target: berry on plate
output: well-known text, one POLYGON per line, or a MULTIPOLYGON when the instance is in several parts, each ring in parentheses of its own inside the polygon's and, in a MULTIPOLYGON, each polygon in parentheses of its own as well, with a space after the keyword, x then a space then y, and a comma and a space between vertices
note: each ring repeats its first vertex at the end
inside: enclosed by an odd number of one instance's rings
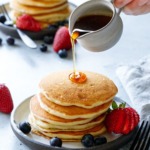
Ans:
POLYGON ((50 140, 50 146, 61 147, 62 147, 62 140, 60 138, 56 137, 55 137, 51 139, 50 140))
POLYGON ((140 119, 138 113, 133 108, 129 107, 125 107, 125 104, 122 104, 118 107, 116 103, 114 101, 112 105, 112 106, 114 109, 107 114, 105 120, 105 125, 107 129, 108 132, 112 132, 118 134, 127 134, 131 132, 138 124, 140 119))
POLYGON ((19 129, 25 134, 26 134, 30 133, 31 129, 31 127, 29 123, 27 122, 23 122, 19 123, 19 129))
POLYGON ((38 32, 36 31, 41 31, 41 26, 39 22, 35 20, 32 16, 25 14, 23 14, 23 15, 17 18, 16 22, 16 26, 21 29, 24 30, 38 32))
POLYGON ((11 94, 8 88, 5 84, 0 84, 0 112, 6 113, 7 114, 11 113, 11 112, 13 109, 13 102, 11 94))
POLYGON ((71 41, 68 29, 66 26, 62 26, 64 27, 60 27, 57 31, 54 38, 53 47, 54 51, 57 52, 62 49, 66 49, 67 50, 71 49, 72 45, 71 46, 71 41))
POLYGON ((94 136, 90 134, 86 134, 82 137, 81 142, 85 147, 90 147, 94 146, 94 136))
POLYGON ((94 140, 94 144, 97 145, 101 145, 107 143, 107 141, 106 137, 102 136, 98 136, 100 137, 96 137, 94 140))
POLYGON ((52 36, 44 36, 43 41, 47 44, 52 44, 53 42, 54 37, 52 36))

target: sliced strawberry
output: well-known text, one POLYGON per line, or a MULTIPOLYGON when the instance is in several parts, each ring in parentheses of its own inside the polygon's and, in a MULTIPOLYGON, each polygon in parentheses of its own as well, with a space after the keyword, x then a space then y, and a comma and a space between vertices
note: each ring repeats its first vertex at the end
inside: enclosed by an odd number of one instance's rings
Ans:
POLYGON ((117 109, 114 110, 106 116, 105 123, 106 127, 108 131, 109 132, 113 132, 118 134, 119 133, 123 130, 122 129, 124 123, 124 119, 125 113, 123 109, 121 108, 117 109))
POLYGON ((126 115, 125 119, 125 123, 123 128, 122 131, 123 134, 128 134, 130 132, 131 118, 131 114, 129 110, 125 108, 124 110, 125 112, 125 117, 126 115))
POLYGON ((71 44, 71 40, 68 29, 66 26, 62 26, 64 27, 60 27, 57 31, 54 38, 53 47, 54 51, 57 52, 60 50, 64 49, 68 50, 71 49, 72 45, 71 44))
POLYGON ((117 122, 115 128, 113 132, 117 134, 121 133, 121 132, 123 128, 124 123, 125 125, 125 114, 126 116, 124 109, 122 108, 120 108, 117 115, 117 122))
POLYGON ((41 30, 41 26, 39 22, 37 21, 31 16, 27 14, 23 14, 23 15, 17 18, 16 22, 16 26, 19 28, 23 30, 31 31, 35 31, 36 32, 41 30))
POLYGON ((125 108, 128 109, 130 112, 130 119, 131 117, 130 121, 131 119, 130 127, 130 131, 132 131, 134 129, 135 125, 135 121, 136 121, 134 116, 134 112, 132 108, 131 107, 127 107, 129 108, 125 108))
POLYGON ((125 107, 121 108, 117 108, 119 107, 116 108, 106 115, 106 118, 104 122, 106 127, 108 131, 109 132, 113 132, 119 134, 127 134, 133 130, 137 125, 139 121, 139 117, 138 113, 132 108, 131 107, 123 108, 125 107))
POLYGON ((133 110, 135 122, 134 125, 135 128, 137 126, 140 120, 140 118, 137 112, 132 108, 133 110))

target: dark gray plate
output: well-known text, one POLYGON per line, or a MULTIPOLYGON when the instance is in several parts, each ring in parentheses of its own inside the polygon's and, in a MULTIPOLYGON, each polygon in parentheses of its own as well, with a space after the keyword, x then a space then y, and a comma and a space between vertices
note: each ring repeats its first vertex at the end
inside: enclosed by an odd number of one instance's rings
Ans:
MULTIPOLYGON (((49 140, 31 133, 27 135, 23 134, 18 128, 19 123, 28 119, 29 111, 29 102, 31 97, 30 97, 21 102, 20 105, 15 109, 14 109, 11 115, 11 126, 14 133, 20 141, 26 145, 33 150, 87 150, 85 149, 92 150, 116 150, 126 144, 132 139, 136 132, 138 128, 138 127, 129 134, 127 135, 116 135, 108 134, 108 133, 104 136, 107 136, 108 142, 108 143, 102 145, 89 148, 84 148, 81 144, 80 142, 63 142, 63 146, 62 148, 54 147, 49 146, 49 140)), ((115 98, 115 101, 119 102, 120 100, 121 99, 115 98)))
MULTIPOLYGON (((37 32, 23 31, 25 33, 30 37, 35 40, 39 40, 44 39, 42 38, 46 35, 51 35, 53 36, 57 30, 57 28, 52 28, 48 29, 48 28, 41 31, 37 32)), ((19 38, 19 36, 15 28, 10 26, 7 26, 1 23, 0 24, 0 31, 1 31, 6 34, 13 37, 18 38, 19 38)), ((76 5, 72 3, 69 3, 69 5, 72 11, 76 8, 76 5)), ((9 5, 7 2, 5 5, 6 10, 7 8, 8 14, 10 10, 9 5)), ((0 12, 1 14, 1 10, 0 12)))

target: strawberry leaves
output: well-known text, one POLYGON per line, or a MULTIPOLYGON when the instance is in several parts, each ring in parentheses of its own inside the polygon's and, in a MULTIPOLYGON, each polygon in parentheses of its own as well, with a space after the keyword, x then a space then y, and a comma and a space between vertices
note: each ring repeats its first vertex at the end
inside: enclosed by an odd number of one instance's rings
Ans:
POLYGON ((125 108, 126 104, 125 102, 118 105, 114 100, 112 103, 111 109, 110 107, 107 112, 109 113, 110 112, 113 110, 120 108, 125 108))

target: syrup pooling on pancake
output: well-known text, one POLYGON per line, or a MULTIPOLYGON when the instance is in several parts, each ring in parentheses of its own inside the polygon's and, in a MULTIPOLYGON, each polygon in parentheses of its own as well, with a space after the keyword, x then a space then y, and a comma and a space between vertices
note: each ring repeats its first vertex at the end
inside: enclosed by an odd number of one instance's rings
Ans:
POLYGON ((112 102, 113 98, 117 92, 117 88, 113 82, 108 78, 103 75, 91 72, 85 71, 83 72, 86 74, 87 78, 86 82, 79 84, 73 82, 67 77, 72 71, 62 71, 60 72, 52 73, 46 76, 40 81, 39 86, 40 90, 39 93, 32 97, 30 103, 30 110, 29 121, 32 127, 32 132, 39 135, 47 138, 51 138, 56 136, 60 138, 64 141, 76 141, 81 140, 82 136, 86 133, 90 133, 96 136, 101 134, 106 131, 105 127, 103 123, 106 113, 112 102))

